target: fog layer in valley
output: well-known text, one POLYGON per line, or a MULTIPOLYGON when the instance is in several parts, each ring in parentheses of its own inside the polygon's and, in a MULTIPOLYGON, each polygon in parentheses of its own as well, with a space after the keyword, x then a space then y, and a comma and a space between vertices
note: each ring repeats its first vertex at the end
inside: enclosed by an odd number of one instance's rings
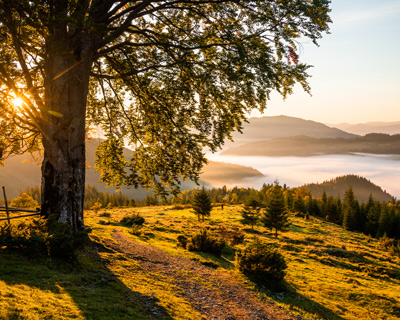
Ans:
MULTIPOLYGON (((291 187, 295 187, 300 186, 306 183, 321 182, 343 175, 350 174, 354 174, 362 176, 381 187, 396 198, 400 198, 400 156, 394 155, 376 155, 366 154, 344 155, 325 155, 306 157, 256 157, 234 156, 222 156, 218 154, 207 154, 208 160, 232 163, 253 167, 258 170, 266 176, 261 178, 251 179, 241 184, 240 186, 260 188, 263 183, 271 183, 277 178, 281 184, 286 184, 291 187)), ((221 180, 221 185, 226 184, 221 180)))

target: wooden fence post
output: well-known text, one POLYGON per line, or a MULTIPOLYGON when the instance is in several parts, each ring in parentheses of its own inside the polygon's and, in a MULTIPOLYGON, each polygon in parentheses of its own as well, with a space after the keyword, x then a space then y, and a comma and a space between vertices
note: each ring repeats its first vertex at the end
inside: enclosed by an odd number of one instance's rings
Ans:
POLYGON ((3 188, 3 193, 5 205, 7 218, 8 224, 10 224, 10 219, 9 214, 7 201, 5 188, 3 185, 2 190, 3 188))

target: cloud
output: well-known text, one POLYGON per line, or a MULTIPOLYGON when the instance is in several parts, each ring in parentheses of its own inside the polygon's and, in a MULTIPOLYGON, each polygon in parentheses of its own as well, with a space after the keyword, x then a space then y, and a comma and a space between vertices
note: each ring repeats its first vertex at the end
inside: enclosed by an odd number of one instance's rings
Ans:
POLYGON ((377 7, 366 10, 360 10, 354 11, 354 9, 351 11, 342 11, 336 15, 333 14, 333 21, 336 26, 341 25, 345 25, 354 23, 367 22, 378 19, 394 17, 400 13, 400 0, 380 5, 377 7))

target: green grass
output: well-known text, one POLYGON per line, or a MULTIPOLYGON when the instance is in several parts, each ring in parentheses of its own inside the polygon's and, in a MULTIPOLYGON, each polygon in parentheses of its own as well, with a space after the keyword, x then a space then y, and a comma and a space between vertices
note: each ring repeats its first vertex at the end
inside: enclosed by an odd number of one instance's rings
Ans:
POLYGON ((4 249, 0 251, 0 319, 198 319, 202 316, 179 295, 179 288, 175 287, 174 282, 161 274, 144 274, 136 261, 100 245, 112 239, 112 234, 117 228, 133 240, 155 246, 171 254, 181 256, 214 268, 218 271, 232 274, 262 299, 273 300, 279 305, 308 319, 400 319, 400 258, 392 257, 381 248, 378 240, 356 233, 348 232, 333 224, 316 219, 305 220, 291 216, 292 224, 288 232, 280 233, 277 240, 270 231, 259 225, 253 233, 249 227, 241 224, 240 208, 236 206, 225 206, 224 210, 216 207, 203 225, 189 209, 177 210, 171 207, 134 208, 93 211, 86 211, 86 224, 92 228, 91 237, 96 244, 78 253, 77 260, 68 262, 42 257, 24 256, 4 249), (288 265, 285 283, 279 287, 259 287, 237 272, 234 261, 235 252, 256 237, 281 249, 288 265), (245 244, 226 248, 220 259, 208 254, 189 252, 177 246, 177 235, 189 235, 203 226, 217 231, 223 227, 229 229, 238 227, 246 232, 245 244), (119 221, 126 215, 137 212, 146 219, 142 228, 136 229, 120 225, 119 221), (100 215, 103 211, 109 211, 110 217, 100 215))

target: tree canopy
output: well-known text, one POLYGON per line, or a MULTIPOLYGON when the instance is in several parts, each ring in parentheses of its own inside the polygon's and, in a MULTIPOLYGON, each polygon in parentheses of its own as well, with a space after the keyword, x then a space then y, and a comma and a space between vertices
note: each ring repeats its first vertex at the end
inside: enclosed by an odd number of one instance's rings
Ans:
POLYGON ((42 181, 42 213, 58 212, 61 221, 77 225, 73 228, 80 228, 84 218, 70 219, 72 211, 82 212, 84 181, 84 140, 90 126, 103 129, 106 140, 98 148, 96 166, 101 173, 101 179, 111 185, 142 185, 164 195, 169 190, 178 190, 180 177, 196 180, 205 161, 203 148, 218 149, 233 130, 240 130, 247 113, 256 108, 264 110, 271 91, 277 91, 285 97, 292 92, 295 83, 299 83, 306 92, 310 90, 307 82, 309 66, 300 62, 298 53, 303 39, 310 39, 316 44, 324 32, 329 32, 329 0, 277 0, 271 1, 225 0, 167 0, 163 1, 67 0, 0 0, 0 36, 2 43, 0 50, 0 154, 3 159, 9 155, 43 148, 42 181), (132 156, 126 157, 123 153, 124 144, 133 147, 132 156))

